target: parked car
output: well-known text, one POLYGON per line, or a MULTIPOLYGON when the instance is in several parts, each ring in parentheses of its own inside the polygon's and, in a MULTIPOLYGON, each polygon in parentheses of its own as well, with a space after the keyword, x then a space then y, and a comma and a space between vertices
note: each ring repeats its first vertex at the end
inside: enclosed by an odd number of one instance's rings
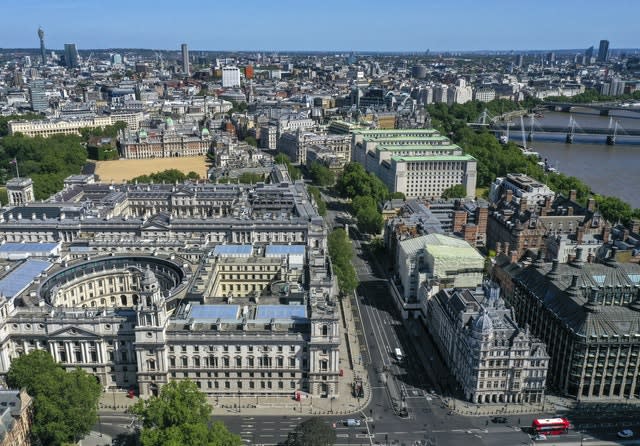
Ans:
POLYGON ((491 419, 491 421, 494 423, 498 423, 502 424, 507 423, 507 418, 502 416, 496 416, 491 419))
POLYGON ((359 427, 361 424, 360 420, 356 419, 348 419, 345 421, 345 425, 349 427, 359 427))
POLYGON ((536 441, 540 441, 545 440, 547 439, 546 435, 542 434, 537 434, 533 439, 536 441))
POLYGON ((632 430, 628 429, 624 429, 624 430, 618 432, 617 435, 618 437, 623 438, 631 438, 634 434, 632 430))

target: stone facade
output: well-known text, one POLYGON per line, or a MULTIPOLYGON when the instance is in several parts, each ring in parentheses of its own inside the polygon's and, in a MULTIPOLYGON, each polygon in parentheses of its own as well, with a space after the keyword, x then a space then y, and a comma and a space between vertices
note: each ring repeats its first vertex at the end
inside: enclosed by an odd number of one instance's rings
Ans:
POLYGON ((593 199, 589 199, 586 208, 577 203, 575 190, 567 197, 560 195, 555 198, 547 194, 541 201, 528 201, 525 196, 520 197, 510 188, 505 188, 501 195, 499 190, 493 191, 493 195, 501 197, 490 205, 487 226, 487 247, 498 252, 504 252, 515 259, 520 259, 529 249, 534 251, 547 248, 549 253, 553 252, 553 256, 568 259, 569 255, 573 256, 577 247, 584 244, 593 255, 601 244, 608 242, 611 229, 609 225, 597 210, 593 199))
POLYGON ((14 272, 27 263, 6 263, 10 270, 0 281, 0 289, 7 290, 0 302, 0 373, 7 373, 12 359, 36 349, 45 349, 66 368, 79 367, 96 377, 105 389, 135 388, 144 396, 155 394, 169 380, 190 378, 208 395, 276 396, 300 391, 323 397, 337 397, 340 341, 339 314, 334 298, 337 292, 326 250, 326 228, 302 182, 246 187, 226 185, 125 185, 73 184, 33 210, 33 219, 16 219, 17 214, 32 215, 20 207, 4 209, 2 234, 5 240, 55 240, 63 243, 58 257, 31 263, 46 264, 40 273, 33 273, 19 290, 10 287, 14 272))
POLYGON ((547 264, 541 258, 526 268, 514 271, 514 293, 509 303, 514 307, 519 324, 530 326, 533 334, 539 337, 546 343, 551 357, 550 368, 550 385, 561 394, 581 400, 627 399, 640 397, 640 360, 640 265, 615 261, 615 246, 609 258, 602 263, 586 263, 581 249, 569 264, 561 264, 557 260, 547 264))
POLYGON ((429 300, 426 324, 443 356, 448 367, 462 388, 466 399, 474 403, 541 403, 544 397, 546 376, 549 359, 544 344, 516 324, 512 310, 506 307, 498 287, 493 284, 485 283, 483 289, 444 289, 429 300))

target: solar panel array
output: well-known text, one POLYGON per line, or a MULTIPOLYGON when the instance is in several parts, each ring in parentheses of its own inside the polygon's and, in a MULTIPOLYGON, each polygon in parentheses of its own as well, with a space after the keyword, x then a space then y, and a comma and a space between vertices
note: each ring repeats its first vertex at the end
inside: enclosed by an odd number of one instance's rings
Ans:
POLYGON ((303 305, 258 305, 255 319, 258 320, 285 319, 289 320, 294 319, 307 319, 306 307, 303 305))
POLYGON ((211 320, 215 320, 219 319, 224 320, 238 320, 239 310, 239 305, 194 305, 191 310, 190 317, 197 320, 201 320, 206 319, 211 320))
POLYGON ((48 269, 53 265, 50 262, 41 260, 28 260, 12 271, 0 281, 0 294, 8 298, 12 298, 19 294, 31 284, 37 276, 48 269))

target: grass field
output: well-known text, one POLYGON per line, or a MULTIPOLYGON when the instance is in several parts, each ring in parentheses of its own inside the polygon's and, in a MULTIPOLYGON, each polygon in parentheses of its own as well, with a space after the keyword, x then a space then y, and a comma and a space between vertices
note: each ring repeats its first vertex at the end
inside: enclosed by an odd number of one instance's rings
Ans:
POLYGON ((197 156, 193 157, 160 158, 146 159, 125 159, 109 161, 100 161, 96 162, 95 174, 99 177, 99 181, 103 183, 118 182, 124 182, 138 176, 171 169, 177 169, 186 174, 191 171, 198 173, 201 178, 206 178, 208 169, 207 158, 203 156, 197 156))

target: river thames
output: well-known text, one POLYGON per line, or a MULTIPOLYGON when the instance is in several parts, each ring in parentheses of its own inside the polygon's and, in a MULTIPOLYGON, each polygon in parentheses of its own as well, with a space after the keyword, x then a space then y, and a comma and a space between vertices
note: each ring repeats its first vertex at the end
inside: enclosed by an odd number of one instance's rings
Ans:
MULTIPOLYGON (((640 208, 640 185, 638 180, 640 173, 640 136, 626 136, 625 131, 629 129, 640 129, 640 112, 622 111, 614 113, 613 119, 618 121, 617 144, 611 147, 605 144, 606 135, 589 136, 580 134, 580 127, 590 127, 609 128, 610 117, 599 116, 597 112, 566 113, 560 112, 545 112, 544 117, 534 120, 533 141, 528 141, 527 145, 530 150, 538 152, 543 159, 547 158, 551 165, 564 174, 577 177, 590 186, 592 191, 599 194, 618 197, 635 208, 640 208), (540 128, 546 124, 554 126, 568 126, 571 114, 577 123, 574 144, 565 144, 565 134, 540 133, 540 128)), ((511 141, 522 144, 520 122, 514 122, 510 136, 511 141)), ((527 134, 530 130, 531 124, 530 118, 523 118, 527 134)))

